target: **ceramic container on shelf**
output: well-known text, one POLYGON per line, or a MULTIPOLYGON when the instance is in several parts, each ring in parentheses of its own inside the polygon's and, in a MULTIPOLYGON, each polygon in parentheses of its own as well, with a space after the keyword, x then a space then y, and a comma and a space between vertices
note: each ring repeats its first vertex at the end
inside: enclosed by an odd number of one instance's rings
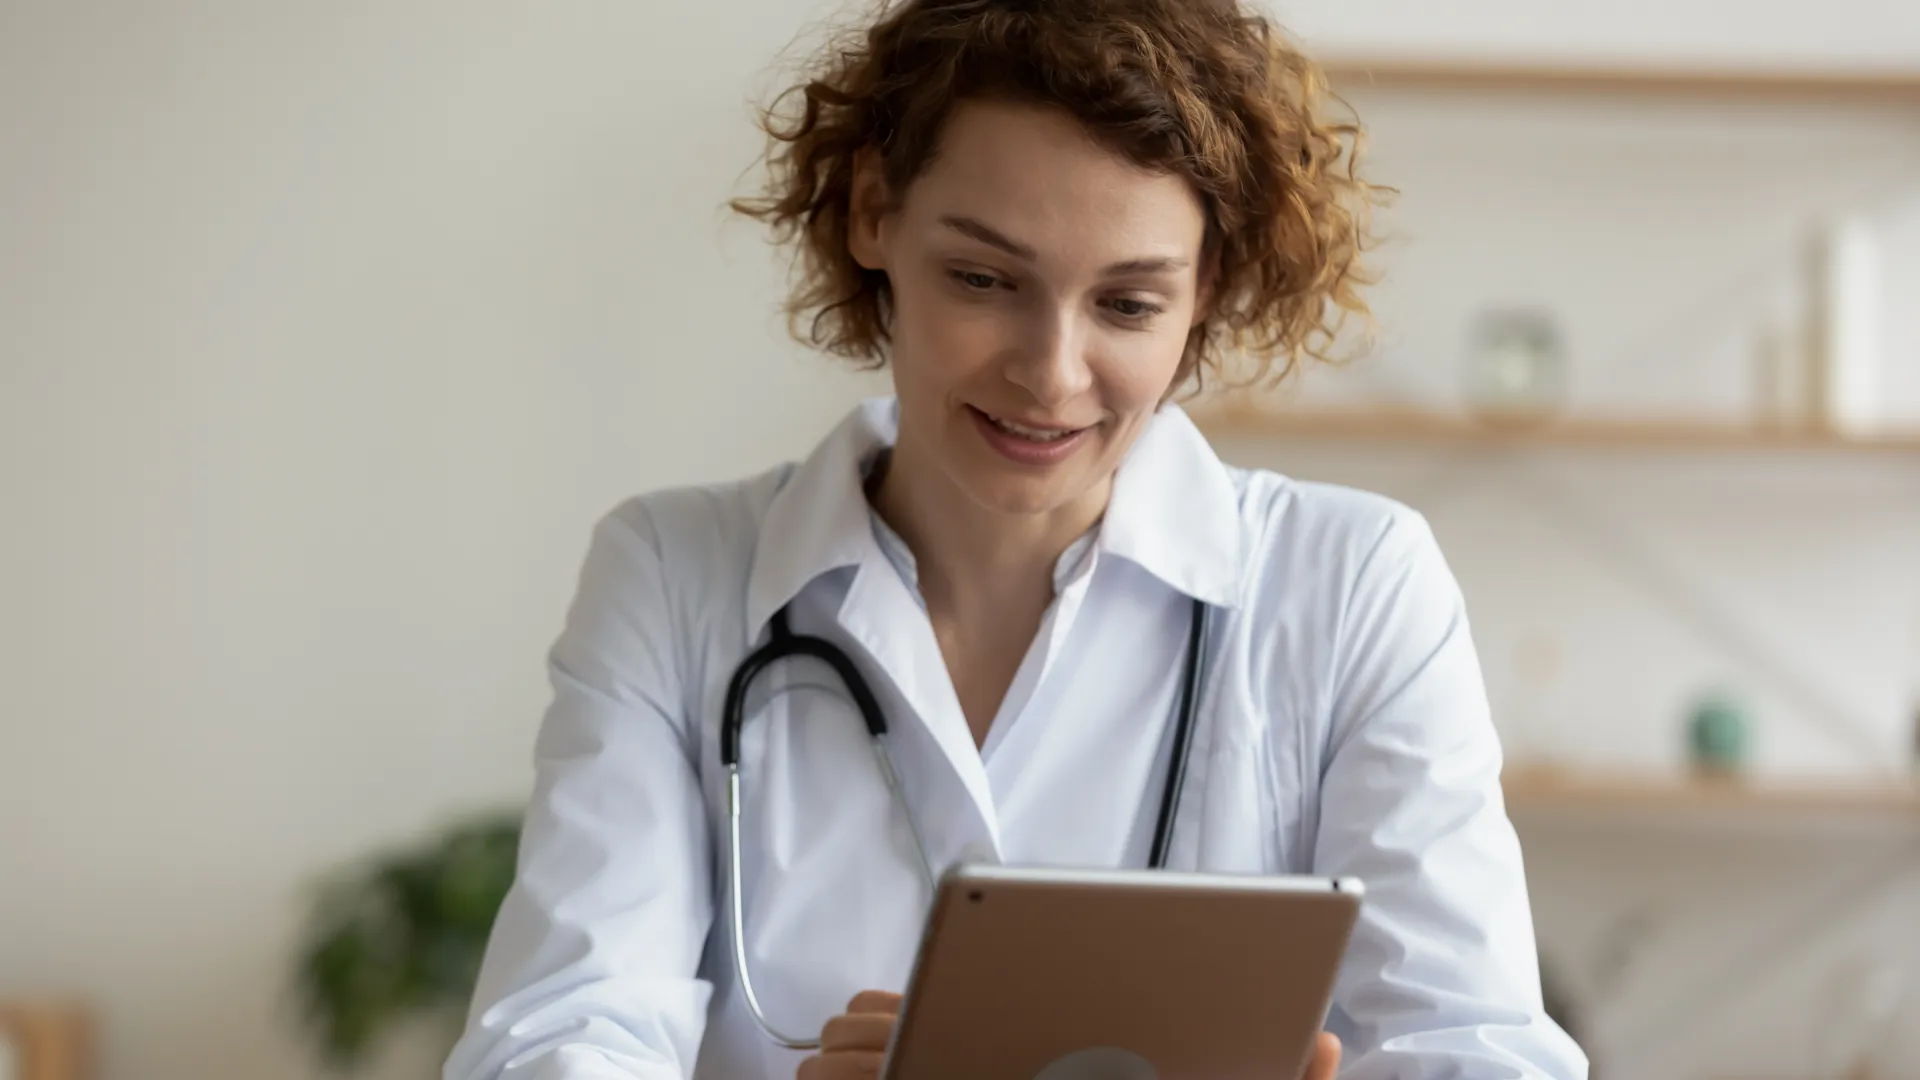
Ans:
POLYGON ((1810 246, 1807 272, 1810 323, 1807 344, 1809 410, 1816 424, 1846 434, 1872 431, 1883 420, 1881 396, 1884 335, 1882 266, 1877 226, 1865 216, 1844 216, 1823 224, 1810 246))
POLYGON ((1544 421, 1560 410, 1568 390, 1569 377, 1565 343, 1556 320, 1546 311, 1527 309, 1494 309, 1481 313, 1470 330, 1463 368, 1464 392, 1470 409, 1479 418, 1495 421, 1544 421))
POLYGON ((1718 693, 1704 696, 1693 707, 1687 726, 1688 759, 1696 771, 1710 776, 1733 776, 1743 772, 1752 747, 1750 725, 1745 709, 1729 695, 1718 693))

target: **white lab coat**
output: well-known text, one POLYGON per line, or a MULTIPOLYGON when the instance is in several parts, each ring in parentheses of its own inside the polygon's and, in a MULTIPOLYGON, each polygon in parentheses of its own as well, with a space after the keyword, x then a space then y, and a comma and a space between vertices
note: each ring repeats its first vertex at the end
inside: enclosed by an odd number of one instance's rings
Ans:
MULTIPOLYGON (((466 1031, 446 1066, 446 1080, 790 1079, 802 1055, 776 1048, 753 1023, 732 974, 726 895, 726 805, 716 740, 726 682, 789 601, 795 631, 825 636, 850 652, 891 720, 894 757, 937 866, 962 858, 1098 866, 1144 866, 1163 778, 1193 596, 1214 604, 1207 672, 1171 862, 1177 869, 1359 876, 1369 890, 1328 1023, 1347 1045, 1345 1078, 1585 1077, 1584 1055, 1543 1013, 1520 851, 1497 784, 1502 761, 1459 591, 1422 517, 1382 497, 1225 466, 1180 409, 1163 409, 1122 464, 1102 525, 1060 560, 1057 596, 982 749, 976 750, 915 587, 911 560, 861 495, 862 467, 893 438, 896 410, 885 398, 858 407, 805 461, 738 483, 644 495, 616 509, 597 527, 565 627, 550 657, 554 698, 537 738, 537 777, 516 882, 498 918, 466 1031)), ((745 924, 756 992, 779 1027, 812 1034, 860 989, 904 987, 928 897, 909 832, 890 802, 857 715, 824 668, 793 660, 776 666, 750 701, 743 743, 745 924)))

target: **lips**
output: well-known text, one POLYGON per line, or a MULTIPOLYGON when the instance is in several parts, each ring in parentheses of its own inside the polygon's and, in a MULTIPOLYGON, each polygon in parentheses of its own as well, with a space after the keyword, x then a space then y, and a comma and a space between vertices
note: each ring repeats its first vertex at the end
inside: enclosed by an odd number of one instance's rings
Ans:
POLYGON ((1054 442, 1077 434, 1082 428, 1044 427, 1029 426, 983 411, 982 415, 992 424, 1003 432, 1038 443, 1054 442))
POLYGON ((1047 467, 1063 462, 1074 454, 1093 428, 1034 424, 991 414, 977 408, 968 407, 968 411, 987 444, 1007 460, 1025 467, 1047 467))

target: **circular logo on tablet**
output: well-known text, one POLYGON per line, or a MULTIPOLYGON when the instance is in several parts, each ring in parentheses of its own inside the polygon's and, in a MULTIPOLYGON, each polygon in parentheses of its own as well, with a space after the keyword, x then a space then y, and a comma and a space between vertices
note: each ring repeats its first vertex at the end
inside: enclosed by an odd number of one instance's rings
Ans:
POLYGON ((1147 1060, 1134 1053, 1115 1047, 1090 1047, 1064 1055, 1046 1066, 1035 1076, 1033 1080, 1158 1080, 1158 1073, 1147 1060))

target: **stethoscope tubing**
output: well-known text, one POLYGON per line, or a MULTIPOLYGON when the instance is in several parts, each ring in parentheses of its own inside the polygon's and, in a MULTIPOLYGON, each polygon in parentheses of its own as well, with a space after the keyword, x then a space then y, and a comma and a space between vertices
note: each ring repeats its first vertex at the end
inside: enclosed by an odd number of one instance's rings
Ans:
POLYGON ((1158 869, 1166 867, 1170 854, 1178 800, 1184 788, 1198 698, 1201 661, 1205 654, 1206 604, 1197 598, 1193 602, 1188 641, 1188 660, 1183 675, 1167 781, 1164 786, 1150 853, 1149 868, 1158 869))
MULTIPOLYGON (((728 827, 728 892, 734 966, 743 996, 756 1023, 773 1042, 789 1050, 814 1051, 821 1045, 817 1037, 795 1037, 780 1030, 769 1020, 754 991, 748 962, 743 913, 740 748, 746 696, 752 682, 779 660, 808 655, 830 665, 845 686, 865 724, 878 767, 894 804, 900 808, 912 835, 925 884, 932 893, 936 878, 923 833, 906 796, 888 745, 888 725, 876 698, 847 653, 822 638, 792 633, 785 608, 772 616, 772 639, 752 652, 736 669, 726 692, 720 737, 720 760, 726 774, 728 827)), ((1198 701, 1206 632, 1206 602, 1194 600, 1167 779, 1163 789, 1149 859, 1150 869, 1163 869, 1169 856, 1178 802, 1184 787, 1198 701)))

